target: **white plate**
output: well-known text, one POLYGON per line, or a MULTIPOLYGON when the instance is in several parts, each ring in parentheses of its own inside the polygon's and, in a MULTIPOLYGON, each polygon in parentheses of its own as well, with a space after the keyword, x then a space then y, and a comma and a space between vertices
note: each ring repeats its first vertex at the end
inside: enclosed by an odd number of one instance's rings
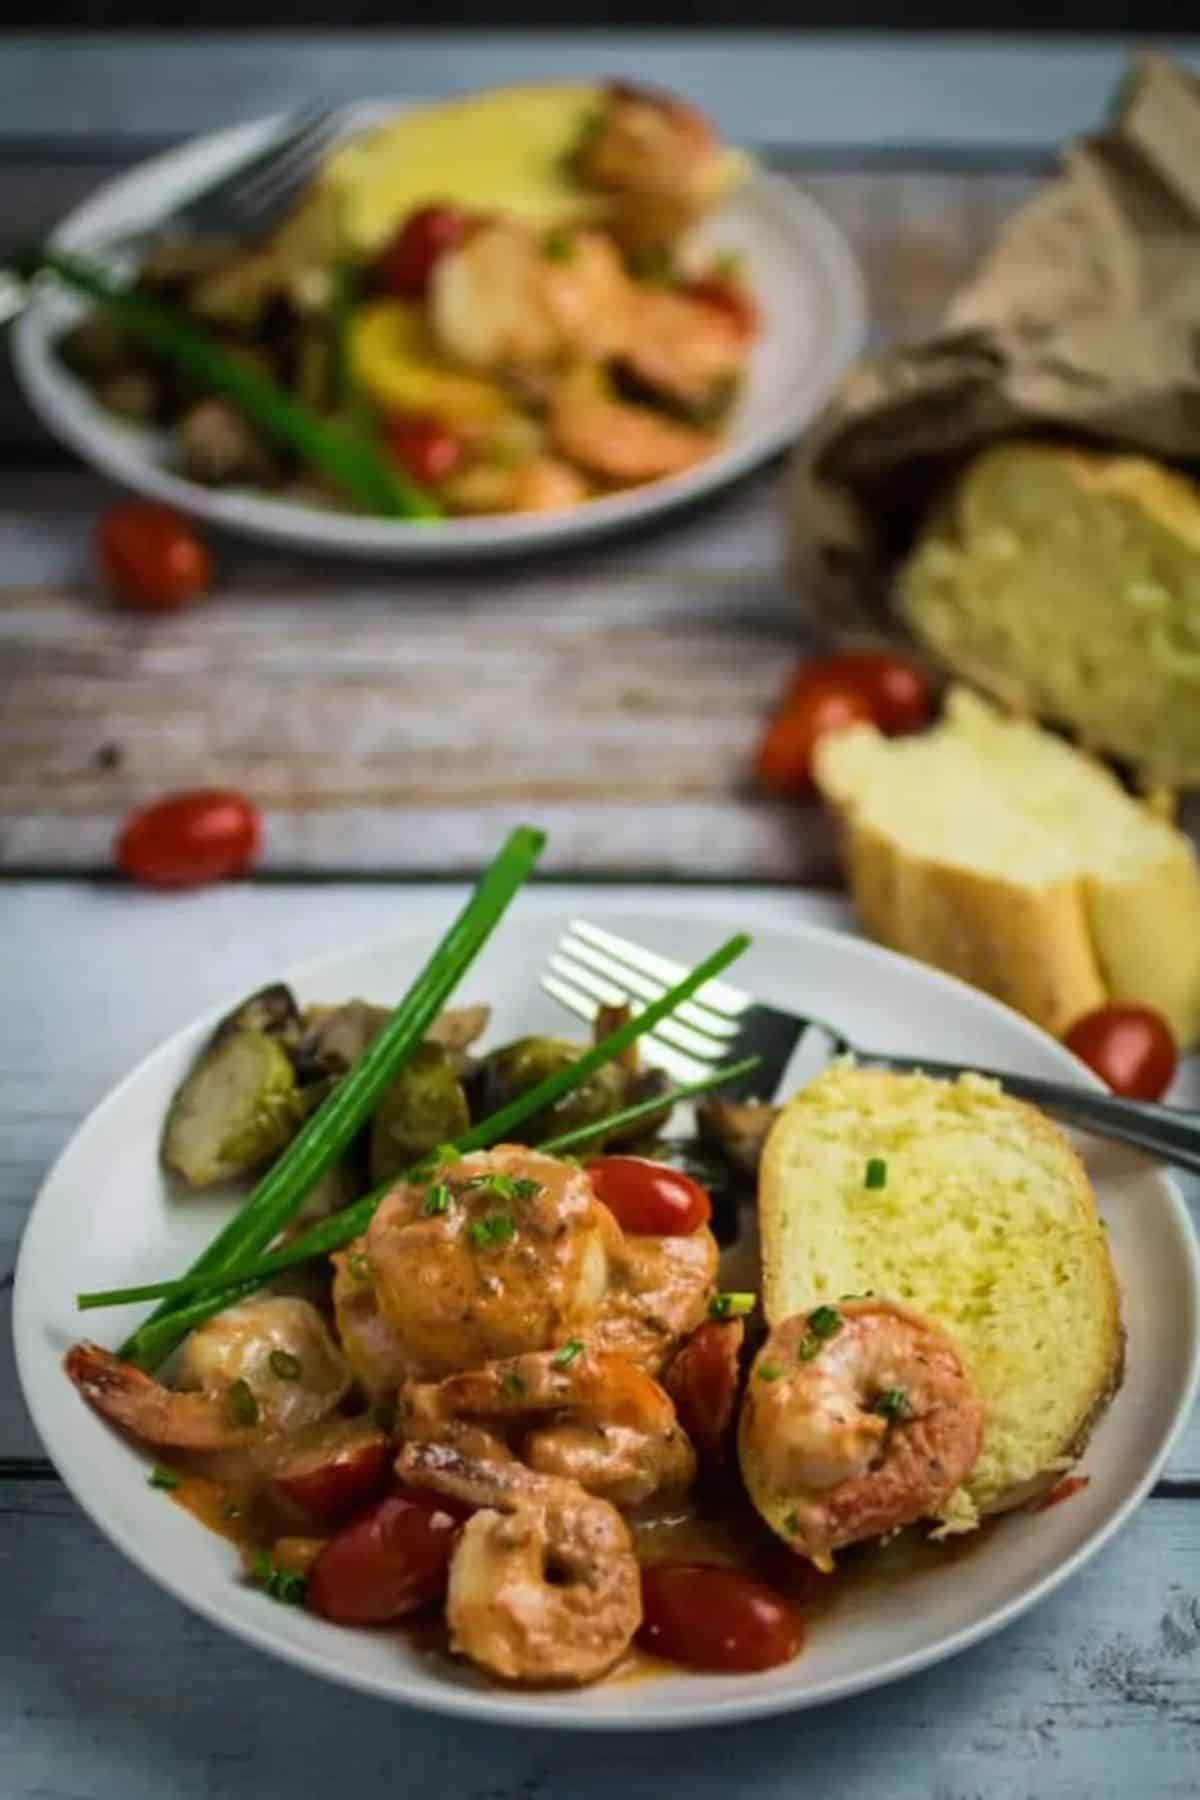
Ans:
MULTIPOLYGON (((1186 1212, 1168 1177, 1140 1157, 1092 1144, 1086 1147, 1119 1274, 1128 1340, 1127 1379, 1085 1455, 1090 1484, 1066 1505, 1006 1519, 971 1552, 967 1581, 961 1561, 921 1570, 893 1586, 862 1587, 815 1625, 804 1653, 791 1665, 755 1676, 680 1675, 556 1694, 517 1694, 424 1660, 396 1633, 343 1630, 276 1603, 238 1581, 235 1552, 147 1484, 146 1464, 83 1404, 60 1370, 61 1354, 85 1327, 115 1344, 137 1313, 77 1315, 74 1292, 147 1280, 178 1269, 208 1240, 221 1204, 171 1196, 158 1166, 157 1143, 167 1100, 212 1024, 214 1013, 179 1034, 143 1062, 85 1122, 45 1182, 24 1237, 16 1282, 15 1333, 19 1373, 35 1423, 65 1482, 104 1532, 139 1567, 197 1611, 250 1642, 329 1679, 395 1700, 510 1723, 620 1729, 701 1725, 805 1707, 883 1683, 963 1649, 1015 1617, 1073 1573, 1131 1513, 1159 1473, 1189 1404, 1197 1374, 1198 1259, 1186 1212)), ((812 928, 761 931, 735 972, 737 981, 782 1004, 832 1019, 860 1041, 1071 1079, 1081 1072, 1067 1053, 1020 1017, 957 982, 868 944, 812 928)), ((461 992, 494 1004, 493 1041, 562 1025, 562 1014, 535 990, 536 975, 566 920, 521 920, 503 924, 461 992)), ((398 996, 429 950, 427 938, 411 936, 311 964, 290 977, 305 1001, 398 996)), ((679 958, 698 959, 738 925, 736 918, 675 917, 668 905, 635 914, 600 908, 613 927, 679 958)))
MULTIPOLYGON (((417 524, 331 513, 237 489, 209 489, 171 472, 164 436, 121 423, 108 414, 54 356, 53 343, 85 307, 73 296, 47 288, 35 298, 13 330, 13 357, 18 376, 34 409, 53 432, 102 472, 135 490, 169 501, 197 517, 288 546, 346 554, 420 560, 567 545, 656 517, 727 485, 796 439, 859 348, 866 332, 863 286, 855 259, 838 228, 790 182, 759 172, 703 233, 718 247, 741 254, 763 313, 763 332, 755 348, 745 390, 726 447, 695 470, 562 513, 468 519, 417 524)), ((54 235, 55 244, 82 252, 164 216, 188 194, 249 154, 279 123, 271 117, 193 140, 104 185, 66 220, 54 235)), ((351 110, 347 126, 363 127, 398 109, 374 104, 351 110)))

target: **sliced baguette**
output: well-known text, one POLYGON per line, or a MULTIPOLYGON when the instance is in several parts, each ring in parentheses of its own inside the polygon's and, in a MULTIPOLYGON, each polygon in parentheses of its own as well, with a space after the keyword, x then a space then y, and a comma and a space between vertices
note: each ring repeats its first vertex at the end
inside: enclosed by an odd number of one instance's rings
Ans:
POLYGON ((891 741, 865 725, 821 739, 815 754, 815 779, 844 826, 845 855, 851 887, 866 928, 880 940, 974 982, 1059 1035, 1085 1012, 1109 999, 1139 1002, 1163 1012, 1181 1044, 1190 1044, 1200 1031, 1200 872, 1189 840, 1132 798, 1101 764, 1033 724, 1005 717, 977 696, 962 688, 949 694, 944 721, 922 736, 891 741))
POLYGON ((1117 1284, 1086 1170, 1065 1137, 1048 1119, 983 1077, 967 1075, 955 1082, 862 1070, 842 1062, 823 1073, 786 1105, 767 1142, 759 1183, 765 1310, 772 1327, 799 1311, 868 1292, 911 1305, 950 1332, 986 1410, 984 1443, 978 1463, 943 1515, 949 1529, 968 1528, 982 1515, 1007 1510, 1053 1484, 1077 1456, 1122 1378, 1123 1344, 1117 1284), (885 1185, 867 1188, 864 1171, 873 1157, 885 1163, 885 1185))

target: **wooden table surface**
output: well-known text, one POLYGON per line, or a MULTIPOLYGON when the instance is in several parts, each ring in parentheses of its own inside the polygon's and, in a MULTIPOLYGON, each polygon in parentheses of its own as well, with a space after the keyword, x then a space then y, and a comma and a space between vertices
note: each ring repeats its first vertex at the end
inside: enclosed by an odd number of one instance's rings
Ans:
MULTIPOLYGON (((75 1124, 140 1054, 199 1009, 305 955, 440 915, 510 822, 529 816, 550 826, 552 886, 528 897, 529 906, 587 906, 590 882, 677 883, 681 909, 701 904, 748 923, 815 917, 849 929, 842 901, 798 886, 832 882, 831 844, 815 819, 754 800, 745 770, 759 722, 803 636, 802 610, 782 571, 778 468, 671 526, 564 558, 436 575, 291 559, 227 540, 212 600, 179 618, 145 622, 109 611, 90 576, 87 540, 110 491, 55 449, 0 381, 0 1263, 8 1270, 36 1186, 75 1124), (244 787, 266 810, 268 854, 256 880, 181 899, 136 895, 105 878, 113 826, 130 805, 166 787, 218 782, 244 787)), ((1112 1547, 1056 1597, 996 1639, 942 1668, 862 1700, 717 1736, 589 1741, 454 1727, 324 1687, 240 1647, 161 1594, 114 1553, 61 1490, 19 1402, 5 1332, 0 1371, 0 1671, 0 1795, 208 1799, 344 1790, 370 1797, 452 1791, 467 1800, 589 1800, 598 1795, 837 1793, 842 1800, 897 1800, 1197 1794, 1200 1784, 1200 1429, 1193 1421, 1156 1493, 1112 1547)), ((1122 60, 1115 44, 697 38, 629 39, 273 38, 241 42, 20 38, 0 53, 0 263, 106 175, 173 137, 311 95, 416 94, 534 71, 619 68, 687 87, 824 204, 850 235, 868 274, 875 341, 926 330, 959 277, 1046 164, 1055 141, 1097 117, 1122 60)))

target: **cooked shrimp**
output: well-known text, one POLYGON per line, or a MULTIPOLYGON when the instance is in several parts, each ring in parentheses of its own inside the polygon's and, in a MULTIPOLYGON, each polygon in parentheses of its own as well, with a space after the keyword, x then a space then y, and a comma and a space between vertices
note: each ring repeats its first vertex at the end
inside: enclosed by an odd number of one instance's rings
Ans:
POLYGON ((367 1251, 381 1306, 413 1371, 430 1376, 445 1375, 502 1357, 553 1346, 576 1334, 594 1312, 607 1284, 606 1226, 587 1175, 579 1167, 511 1144, 462 1158, 443 1168, 428 1184, 402 1183, 378 1207, 367 1234, 367 1251))
POLYGON ((582 476, 568 464, 557 458, 545 455, 535 455, 509 466, 496 462, 478 463, 452 478, 442 489, 443 498, 456 511, 473 514, 499 512, 529 513, 565 509, 578 505, 589 497, 589 488, 582 476))
POLYGON ((629 1531, 615 1508, 566 1479, 532 1473, 518 1463, 498 1464, 465 1456, 454 1444, 417 1442, 406 1445, 396 1464, 402 1479, 481 1507, 465 1524, 451 1563, 446 1611, 453 1649, 503 1680, 533 1684, 582 1684, 604 1675, 627 1649, 641 1621, 640 1577, 629 1531))
POLYGON ((528 373, 550 368, 572 357, 604 358, 623 345, 629 334, 629 307, 634 289, 610 240, 587 230, 561 231, 541 240, 520 222, 495 220, 481 226, 437 261, 432 279, 429 316, 436 341, 444 353, 470 368, 495 373, 528 373))
POLYGON ((554 390, 548 417, 550 439, 562 453, 601 479, 621 483, 639 483, 682 472, 712 455, 719 444, 719 435, 674 420, 650 407, 618 399, 598 364, 581 363, 563 377, 554 390))
POLYGON ((406 1392, 402 1426, 407 1436, 432 1436, 444 1420, 509 1420, 526 1427, 537 1415, 555 1415, 550 1422, 527 1430, 520 1442, 521 1459, 538 1472, 575 1479, 584 1489, 619 1506, 635 1506, 655 1494, 682 1493, 692 1485, 696 1459, 668 1395, 650 1375, 623 1356, 593 1351, 573 1342, 557 1350, 531 1353, 452 1376, 436 1384, 413 1384, 406 1392))
POLYGON ((669 243, 719 199, 726 185, 726 165, 716 133, 700 111, 669 94, 615 82, 608 88, 603 109, 594 130, 579 152, 579 174, 584 183, 604 190, 614 198, 613 228, 630 243, 669 243))
POLYGON ((198 1450, 241 1449, 272 1433, 297 1432, 330 1414, 349 1388, 350 1373, 316 1309, 303 1299, 265 1295, 230 1308, 191 1332, 180 1351, 177 1388, 168 1388, 94 1343, 74 1345, 65 1358, 65 1371, 86 1399, 111 1421, 145 1442, 198 1450))
POLYGON ((630 334, 622 358, 644 384, 669 398, 690 407, 703 407, 729 400, 746 361, 749 340, 727 311, 671 289, 642 286, 636 290, 630 334))
POLYGON ((598 1349, 620 1352, 656 1375, 681 1341, 705 1319, 709 1302, 715 1290, 719 1253, 712 1232, 705 1226, 687 1235, 662 1237, 621 1234, 608 1216, 616 1239, 610 1240, 608 1288, 600 1307, 585 1333, 588 1344, 598 1349))
POLYGON ((395 1330, 382 1312, 363 1237, 352 1242, 345 1251, 334 1255, 333 1303, 338 1340, 357 1382, 372 1403, 392 1398, 412 1372, 412 1365, 395 1330))
POLYGON ((828 1569, 835 1549, 935 1514, 971 1469, 982 1445, 983 1411, 952 1341, 942 1329, 907 1306, 869 1298, 790 1317, 773 1331, 755 1361, 740 1422, 739 1447, 746 1487, 759 1511, 795 1550, 828 1569))

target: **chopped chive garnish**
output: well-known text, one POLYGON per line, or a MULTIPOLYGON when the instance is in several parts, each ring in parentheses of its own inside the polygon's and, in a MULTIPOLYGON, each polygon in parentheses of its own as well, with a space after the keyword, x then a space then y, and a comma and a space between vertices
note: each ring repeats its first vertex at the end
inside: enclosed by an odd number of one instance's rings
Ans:
POLYGON ((178 1488, 181 1484, 181 1478, 172 1470, 162 1465, 155 1465, 149 1477, 149 1486, 169 1491, 178 1488))
POLYGON ((516 1370, 505 1370, 501 1380, 501 1385, 504 1393, 512 1397, 519 1397, 525 1394, 526 1382, 516 1370))
POLYGON ((543 1184, 531 1178, 517 1178, 514 1183, 514 1197, 519 1200, 528 1200, 536 1198, 543 1192, 543 1184))
POLYGON ((844 1322, 840 1313, 834 1307, 822 1306, 810 1312, 806 1334, 797 1350, 798 1361, 805 1362, 814 1360, 825 1343, 842 1330, 844 1322))
POLYGON ((269 1597, 283 1604, 302 1605, 305 1601, 307 1584, 304 1576, 294 1571, 283 1569, 275 1565, 267 1551, 260 1549, 255 1552, 251 1560, 250 1571, 253 1580, 262 1587, 269 1597))
POLYGON ((799 1533, 801 1527, 799 1517, 796 1511, 792 1509, 786 1516, 783 1522, 785 1531, 790 1535, 795 1535, 799 1533))
POLYGON ((766 1382, 772 1382, 780 1378, 784 1371, 779 1365, 763 1364, 757 1369, 757 1379, 766 1382))
POLYGON ((905 1390, 898 1386, 882 1391, 873 1402, 870 1410, 890 1421, 896 1422, 910 1417, 911 1410, 905 1390))
POLYGON ((357 1280, 366 1280, 370 1278, 371 1272, 369 1261, 365 1253, 361 1251, 354 1251, 347 1256, 347 1266, 352 1276, 357 1280))
POLYGON ((500 1247, 509 1242, 515 1234, 516 1226, 511 1216, 505 1213, 495 1212, 471 1223, 468 1232, 471 1243, 477 1249, 500 1247))
POLYGON ((300 1359, 285 1350, 277 1349, 271 1351, 268 1359, 270 1368, 280 1380, 293 1381, 298 1380, 302 1372, 302 1365, 300 1359))
POLYGON ((757 1302, 755 1294, 748 1292, 724 1292, 716 1294, 710 1301, 708 1311, 711 1318, 719 1320, 747 1316, 752 1313, 757 1302))
POLYGON ((884 1188, 887 1183, 888 1170, 886 1161, 879 1157, 872 1157, 867 1161, 864 1176, 864 1185, 866 1189, 875 1190, 884 1188))
POLYGON ((548 260, 561 263, 568 262, 574 254, 574 241, 566 231, 549 231, 542 240, 542 253, 548 260))
POLYGON ((258 1404, 254 1394, 246 1380, 239 1378, 230 1385, 227 1395, 228 1412, 232 1423, 239 1427, 251 1427, 257 1424, 259 1416, 258 1404))
POLYGON ((577 1359, 584 1349, 584 1343, 578 1339, 570 1339, 559 1348, 552 1359, 554 1367, 567 1368, 577 1359))
POLYGON ((451 1199, 451 1190, 446 1182, 437 1182, 430 1187, 421 1208, 422 1214, 427 1217, 442 1215, 448 1211, 451 1199))

